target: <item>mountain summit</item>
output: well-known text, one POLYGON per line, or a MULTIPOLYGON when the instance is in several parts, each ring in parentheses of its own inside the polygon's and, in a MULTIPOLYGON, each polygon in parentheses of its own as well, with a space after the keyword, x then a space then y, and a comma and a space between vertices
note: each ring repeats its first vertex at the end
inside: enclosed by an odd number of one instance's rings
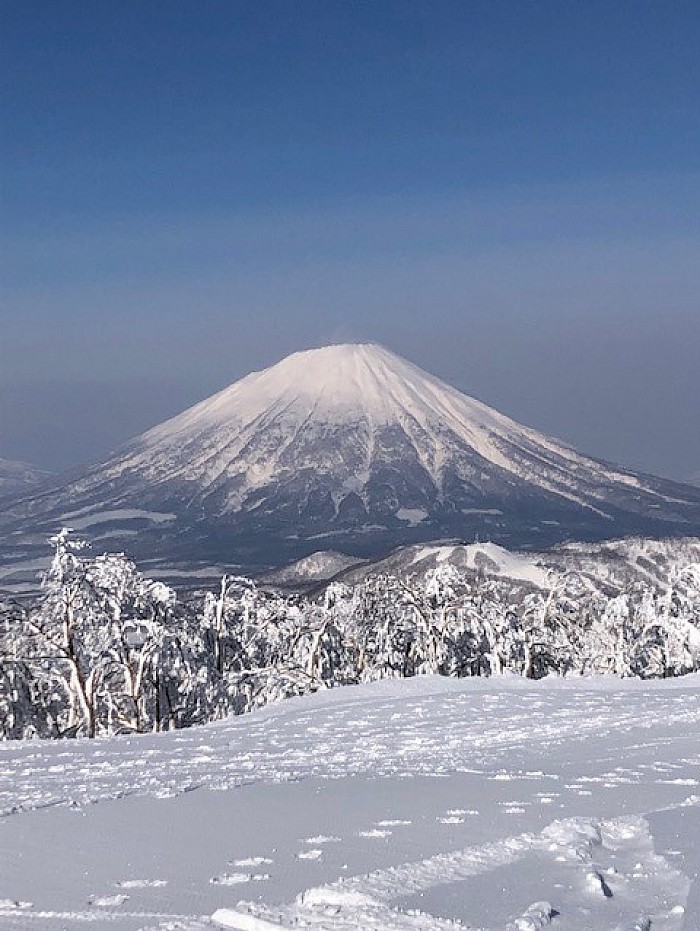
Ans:
POLYGON ((166 557, 192 555, 236 561, 247 567, 282 562, 328 546, 358 555, 371 555, 403 543, 448 537, 470 540, 478 536, 509 544, 541 545, 572 537, 595 539, 635 533, 659 534, 700 532, 700 490, 627 470, 582 455, 566 444, 513 421, 378 345, 338 345, 295 353, 270 368, 249 375, 214 396, 140 436, 106 460, 19 503, 12 511, 15 524, 35 531, 65 523, 110 534, 139 529, 138 550, 166 557))

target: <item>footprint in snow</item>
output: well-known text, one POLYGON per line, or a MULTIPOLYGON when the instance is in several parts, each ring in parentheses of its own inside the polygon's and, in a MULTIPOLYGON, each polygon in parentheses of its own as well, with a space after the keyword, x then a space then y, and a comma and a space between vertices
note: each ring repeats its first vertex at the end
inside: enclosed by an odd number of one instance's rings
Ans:
POLYGON ((320 859, 323 855, 323 850, 319 848, 312 848, 300 851, 296 854, 297 859, 304 860, 316 860, 320 859))
POLYGON ((129 898, 129 896, 125 894, 119 893, 119 894, 100 896, 94 896, 89 899, 89 904, 98 907, 115 907, 123 905, 129 898))
POLYGON ((302 843, 313 845, 318 845, 332 843, 339 843, 342 839, 336 836, 318 835, 312 837, 304 838, 299 841, 302 843))
POLYGON ((536 931, 550 925, 552 919, 561 914, 547 902, 537 902, 532 905, 525 911, 521 917, 517 919, 512 923, 508 924, 506 931, 536 931))
POLYGON ((391 836, 393 832, 391 830, 374 828, 372 829, 358 832, 359 837, 374 839, 382 839, 391 836))
POLYGON ((466 815, 477 815, 479 814, 478 810, 457 808, 446 809, 443 815, 436 816, 436 821, 443 824, 464 824, 466 815))
POLYGON ((252 867, 266 865, 271 865, 274 861, 269 858, 260 856, 258 857, 250 857, 238 859, 230 861, 231 865, 238 867, 252 867))
POLYGON ((225 886, 231 886, 253 882, 260 882, 270 880, 270 875, 264 873, 256 874, 245 872, 233 872, 231 873, 224 873, 210 879, 210 884, 225 886))
POLYGON ((586 875, 586 886, 591 892, 602 895, 606 898, 613 898, 613 893, 602 873, 597 870, 591 870, 586 875))
POLYGON ((160 888, 168 885, 167 880, 157 879, 132 879, 120 881, 115 884, 118 888, 127 889, 154 888, 160 888))

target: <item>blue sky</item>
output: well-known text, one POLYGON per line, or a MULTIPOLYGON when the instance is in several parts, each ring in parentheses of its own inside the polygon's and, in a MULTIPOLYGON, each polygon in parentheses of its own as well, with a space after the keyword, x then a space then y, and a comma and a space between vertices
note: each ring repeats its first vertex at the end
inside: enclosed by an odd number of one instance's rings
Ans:
POLYGON ((700 470, 700 304, 700 164, 700 7, 684 2, 437 2, 333 0, 25 2, 5 5, 0 26, 2 299, 0 339, 0 454, 62 469, 98 456, 134 434, 254 369, 299 348, 343 340, 378 340, 511 416, 570 441, 589 453, 681 478, 700 470))

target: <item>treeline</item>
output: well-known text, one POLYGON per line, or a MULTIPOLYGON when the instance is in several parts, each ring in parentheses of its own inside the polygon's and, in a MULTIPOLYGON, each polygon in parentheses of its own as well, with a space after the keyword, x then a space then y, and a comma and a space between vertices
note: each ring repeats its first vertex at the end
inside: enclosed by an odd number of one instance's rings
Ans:
POLYGON ((284 596, 259 589, 249 579, 224 576, 217 591, 185 603, 166 585, 144 578, 124 555, 87 556, 81 544, 64 531, 52 540, 55 556, 43 580, 41 597, 29 606, 9 601, 0 604, 0 738, 69 737, 173 729, 204 722, 319 689, 385 678, 432 674, 455 676, 604 674, 647 677, 677 676, 700 668, 700 565, 675 566, 663 591, 637 583, 612 597, 589 591, 577 578, 554 576, 546 592, 508 579, 466 577, 447 565, 411 582, 381 575, 350 587, 332 583, 319 600, 284 596))

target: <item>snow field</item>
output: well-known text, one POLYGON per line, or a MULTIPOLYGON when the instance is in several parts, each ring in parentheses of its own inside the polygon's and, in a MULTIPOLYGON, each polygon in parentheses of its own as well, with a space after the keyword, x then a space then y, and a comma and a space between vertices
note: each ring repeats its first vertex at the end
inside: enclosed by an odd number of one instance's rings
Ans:
POLYGON ((431 677, 375 683, 294 699, 246 716, 180 732, 91 741, 0 745, 0 928, 45 931, 104 926, 126 931, 198 931, 203 928, 316 928, 320 931, 471 928, 483 931, 634 931, 696 931, 700 926, 700 787, 700 676, 644 684, 633 680, 450 680, 431 677))

